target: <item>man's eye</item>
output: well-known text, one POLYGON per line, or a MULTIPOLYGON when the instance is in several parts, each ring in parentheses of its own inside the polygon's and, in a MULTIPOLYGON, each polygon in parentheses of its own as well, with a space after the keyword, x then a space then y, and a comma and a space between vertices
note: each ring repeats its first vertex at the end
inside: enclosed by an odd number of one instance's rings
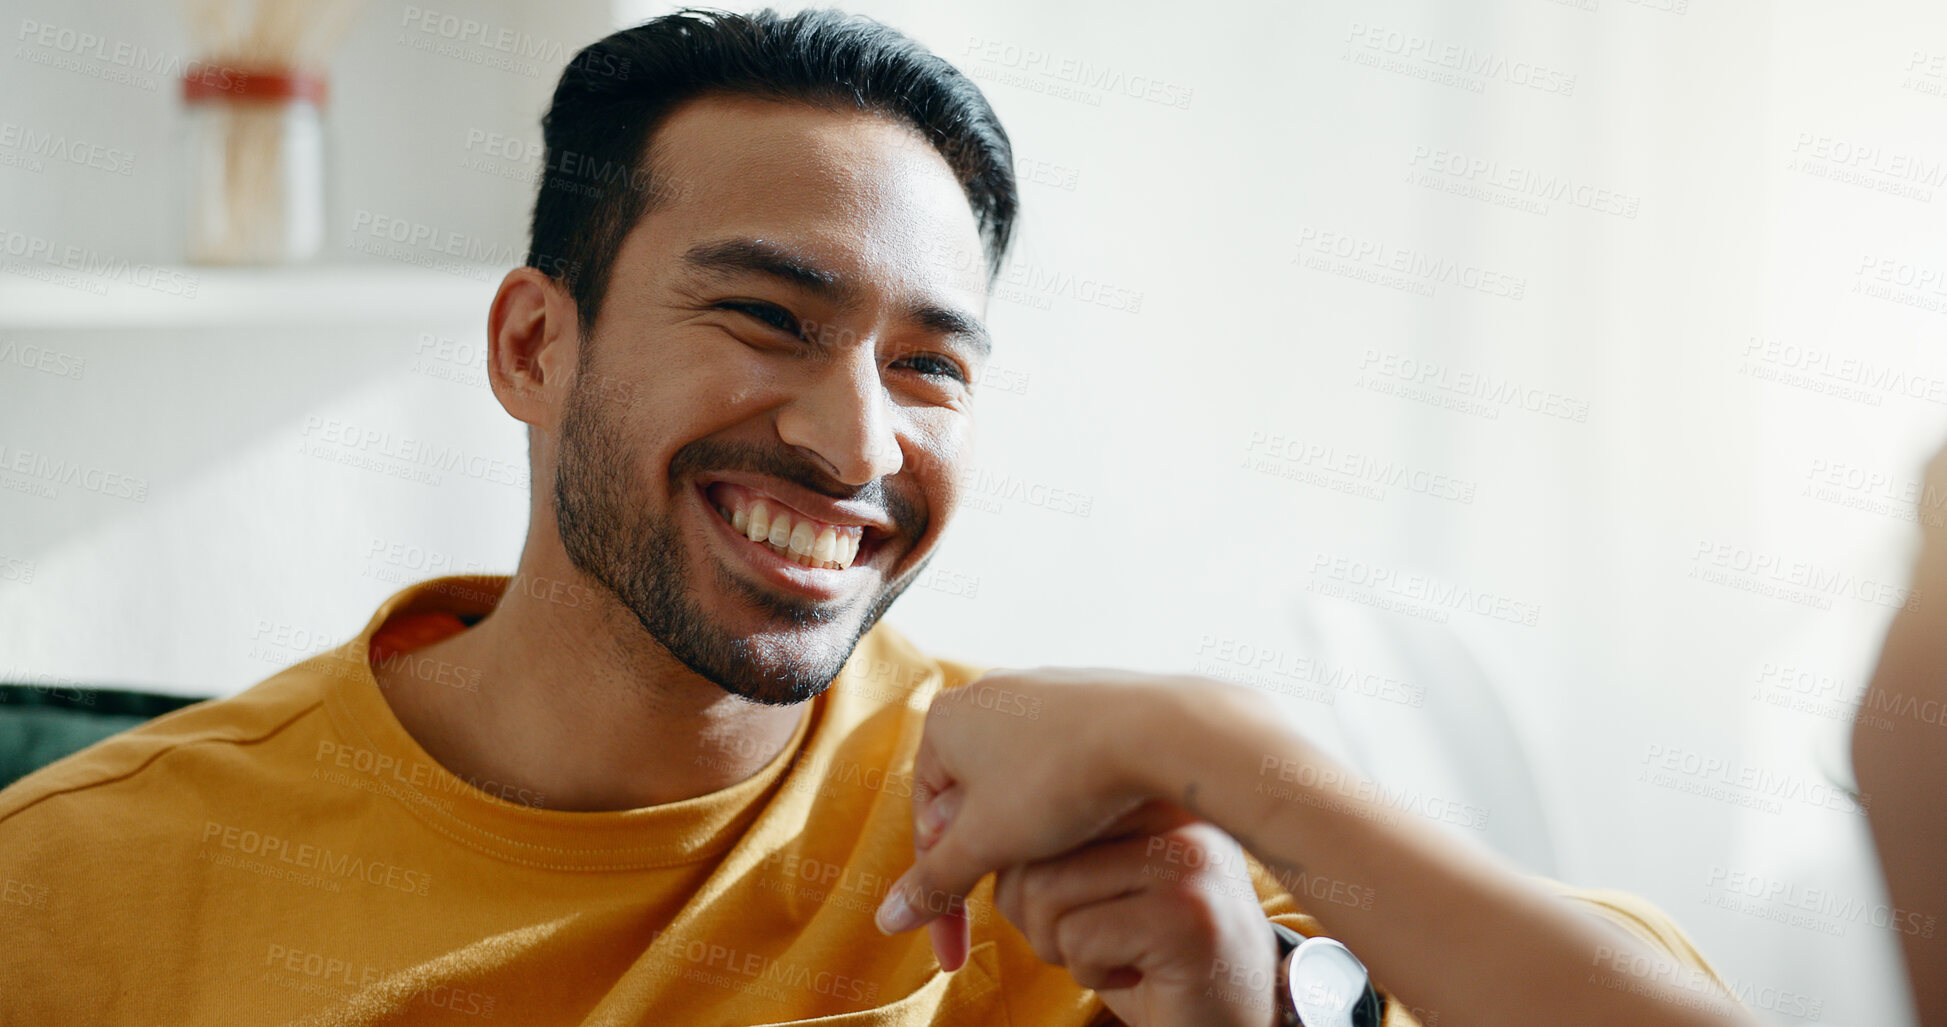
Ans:
POLYGON ((943 377, 964 383, 969 379, 956 362, 932 355, 922 354, 903 359, 896 366, 906 366, 924 375, 931 377, 943 377))
POLYGON ((718 308, 737 312, 762 322, 786 334, 802 337, 802 330, 797 318, 786 309, 774 304, 752 301, 727 301, 716 304, 718 308))

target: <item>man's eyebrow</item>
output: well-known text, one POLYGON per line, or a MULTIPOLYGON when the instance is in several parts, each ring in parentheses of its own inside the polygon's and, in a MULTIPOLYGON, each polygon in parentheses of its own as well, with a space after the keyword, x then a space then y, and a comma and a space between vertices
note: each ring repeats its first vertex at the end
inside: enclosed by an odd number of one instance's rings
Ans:
POLYGON ((990 333, 979 320, 948 308, 932 305, 920 305, 909 312, 910 319, 933 333, 961 339, 973 347, 981 358, 985 358, 991 353, 992 345, 990 333))
MULTIPOLYGON (((791 249, 758 239, 738 238, 701 243, 691 247, 681 259, 685 265, 714 276, 761 275, 793 285, 841 307, 857 300, 859 289, 839 272, 820 266, 814 259, 791 249)), ((991 334, 978 319, 940 305, 922 304, 908 311, 908 319, 932 333, 960 339, 973 347, 983 359, 992 352, 991 334)))
POLYGON ((758 275, 772 278, 800 288, 829 302, 845 305, 856 297, 857 288, 838 272, 821 266, 812 258, 791 249, 756 239, 740 238, 701 243, 690 248, 681 259, 686 266, 715 276, 758 275))

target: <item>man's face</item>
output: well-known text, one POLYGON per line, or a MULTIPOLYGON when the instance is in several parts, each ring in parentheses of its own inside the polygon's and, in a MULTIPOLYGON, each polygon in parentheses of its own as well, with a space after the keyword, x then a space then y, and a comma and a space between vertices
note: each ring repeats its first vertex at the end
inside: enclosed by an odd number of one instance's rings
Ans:
POLYGON ((655 135, 658 204, 626 237, 562 416, 554 496, 562 542, 577 567, 611 590, 670 653, 731 693, 766 703, 797 702, 818 694, 931 553, 954 507, 971 429, 971 387, 986 355, 984 260, 975 218, 948 165, 916 131, 881 116, 740 98, 705 98, 678 109, 655 135))

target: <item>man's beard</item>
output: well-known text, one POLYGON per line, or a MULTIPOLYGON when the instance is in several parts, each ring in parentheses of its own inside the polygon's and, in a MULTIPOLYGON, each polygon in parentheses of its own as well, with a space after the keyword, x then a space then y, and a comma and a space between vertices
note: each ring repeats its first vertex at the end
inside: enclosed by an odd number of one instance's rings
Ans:
MULTIPOLYGON (((921 507, 878 482, 848 490, 789 452, 703 439, 685 445, 671 460, 665 516, 653 513, 648 480, 626 446, 609 412, 577 381, 564 412, 554 487, 558 530, 568 557, 580 571, 613 594, 664 649, 692 670, 734 695, 763 704, 795 704, 820 694, 833 680, 860 640, 920 571, 919 566, 883 588, 848 637, 819 633, 806 640, 735 634, 711 619, 699 602, 687 568, 685 544, 673 513, 695 471, 732 469, 765 474, 826 495, 881 503, 907 540, 921 536, 927 519, 921 507)), ((759 589, 718 564, 714 582, 721 593, 743 599, 784 629, 812 629, 838 621, 864 600, 842 607, 800 601, 759 589)))

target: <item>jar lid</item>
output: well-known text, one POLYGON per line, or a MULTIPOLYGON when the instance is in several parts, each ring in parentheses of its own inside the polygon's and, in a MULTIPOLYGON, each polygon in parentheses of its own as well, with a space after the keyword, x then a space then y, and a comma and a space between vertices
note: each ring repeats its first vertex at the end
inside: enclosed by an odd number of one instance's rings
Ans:
POLYGON ((322 107, 326 96, 326 80, 323 75, 289 68, 235 68, 211 63, 193 62, 182 78, 184 100, 189 103, 214 102, 247 102, 278 103, 300 100, 322 107))

